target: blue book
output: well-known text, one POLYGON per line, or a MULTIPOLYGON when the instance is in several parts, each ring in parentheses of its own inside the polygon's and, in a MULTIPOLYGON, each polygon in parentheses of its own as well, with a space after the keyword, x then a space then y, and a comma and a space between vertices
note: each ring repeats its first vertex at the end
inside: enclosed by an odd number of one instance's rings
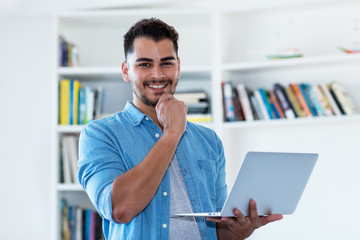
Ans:
POLYGON ((264 89, 260 88, 258 89, 260 93, 264 103, 267 111, 270 118, 270 119, 274 119, 275 118, 273 112, 272 108, 267 96, 267 92, 264 89))
POLYGON ((85 238, 83 239, 87 240, 90 240, 91 228, 91 214, 92 210, 90 209, 86 209, 85 212, 85 224, 84 229, 85 233, 84 234, 85 238))
POLYGON ((316 111, 319 116, 325 116, 324 112, 321 106, 312 90, 311 85, 309 83, 305 83, 304 85, 306 90, 307 91, 316 111))
POLYGON ((307 105, 309 108, 312 115, 313 116, 317 116, 317 113, 313 104, 311 100, 304 84, 298 84, 299 86, 299 88, 305 100, 307 105))

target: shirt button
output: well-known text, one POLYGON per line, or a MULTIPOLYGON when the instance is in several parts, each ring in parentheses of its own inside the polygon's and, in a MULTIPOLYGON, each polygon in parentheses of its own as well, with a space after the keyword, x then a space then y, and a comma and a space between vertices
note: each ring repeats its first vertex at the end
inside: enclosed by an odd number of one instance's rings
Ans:
POLYGON ((156 133, 155 136, 157 138, 160 136, 159 133, 156 133))
POLYGON ((163 192, 163 196, 167 196, 169 194, 167 192, 163 192))
POLYGON ((147 120, 149 120, 149 118, 147 117, 144 118, 147 120))
POLYGON ((167 228, 167 224, 163 224, 162 226, 163 228, 167 228))

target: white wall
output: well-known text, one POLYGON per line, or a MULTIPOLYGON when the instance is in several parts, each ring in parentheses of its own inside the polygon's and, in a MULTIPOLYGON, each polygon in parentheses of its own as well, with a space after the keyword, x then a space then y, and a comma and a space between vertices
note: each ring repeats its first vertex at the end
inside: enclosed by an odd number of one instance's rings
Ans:
POLYGON ((50 239, 51 229, 50 217, 52 204, 51 199, 52 194, 51 137, 52 132, 51 127, 53 122, 51 112, 53 107, 51 103, 51 66, 51 16, 45 16, 11 16, 0 17, 0 108, 1 112, 0 123, 0 184, 1 188, 0 207, 1 211, 0 224, 1 239, 33 239, 46 240, 50 239))

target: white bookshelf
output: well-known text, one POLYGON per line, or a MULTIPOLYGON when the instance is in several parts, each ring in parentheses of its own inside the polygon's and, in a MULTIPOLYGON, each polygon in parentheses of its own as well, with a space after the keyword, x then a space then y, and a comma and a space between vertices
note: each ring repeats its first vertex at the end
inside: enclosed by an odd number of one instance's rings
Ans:
MULTIPOLYGON (((230 186, 245 153, 250 150, 309 151, 319 151, 321 156, 326 154, 327 137, 330 131, 324 126, 333 129, 335 137, 343 138, 347 133, 352 139, 359 131, 360 115, 348 116, 322 117, 245 122, 223 122, 223 115, 221 89, 221 81, 231 81, 235 84, 242 83, 252 88, 261 87, 269 87, 275 83, 304 82, 317 83, 338 81, 346 88, 360 110, 360 103, 360 67, 360 54, 343 54, 337 47, 350 47, 360 43, 360 19, 357 15, 360 10, 360 4, 355 1, 317 1, 297 1, 291 4, 286 1, 279 1, 269 4, 247 1, 242 5, 227 0, 223 4, 214 3, 204 8, 190 7, 182 8, 105 10, 70 12, 58 14, 55 18, 55 39, 61 34, 69 41, 78 45, 80 50, 79 67, 59 67, 57 61, 54 65, 54 92, 58 93, 57 86, 61 78, 76 78, 86 85, 95 86, 99 84, 111 90, 104 102, 112 112, 122 110, 126 101, 132 98, 130 86, 123 82, 121 75, 121 64, 123 60, 122 37, 127 29, 140 18, 156 16, 174 26, 180 34, 179 53, 181 60, 181 76, 179 87, 190 88, 205 87, 211 98, 212 123, 201 123, 215 130, 223 141, 227 160, 228 182, 230 186), (273 51, 281 45, 288 47, 298 46, 304 53, 304 58, 292 59, 268 60, 263 56, 248 54, 248 50, 273 51), (297 135, 307 138, 305 133, 314 134, 313 138, 308 138, 296 146, 291 143, 299 143, 297 135), (125 96, 118 99, 118 92, 125 96), (350 133, 349 126, 354 126, 350 133)), ((56 134, 55 143, 56 148, 53 156, 55 195, 53 224, 54 228, 53 239, 60 239, 59 199, 63 197, 68 198, 75 202, 89 205, 89 200, 83 195, 83 191, 79 184, 59 184, 59 138, 65 134, 79 134, 83 126, 61 126, 54 122, 56 134)), ((259 235, 255 235, 250 239, 264 239, 261 230, 259 235)), ((57 40, 54 41, 54 52, 57 52, 57 40)), ((337 151, 345 151, 348 147, 342 147, 337 151)), ((315 183, 320 180, 315 175, 315 183)), ((268 240, 278 238, 264 237, 268 240)), ((357 153, 355 150, 347 155, 357 153)), ((292 229, 290 225, 288 232, 292 229)))

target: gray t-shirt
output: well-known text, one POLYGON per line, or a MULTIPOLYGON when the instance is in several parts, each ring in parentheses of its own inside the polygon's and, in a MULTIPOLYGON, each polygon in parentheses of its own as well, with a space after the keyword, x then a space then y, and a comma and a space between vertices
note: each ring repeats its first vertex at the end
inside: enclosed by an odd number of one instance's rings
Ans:
MULTIPOLYGON (((185 185, 183 176, 180 169, 177 157, 175 154, 169 167, 170 175, 170 216, 176 213, 185 212, 193 212, 190 202, 187 190, 185 185)), ((200 232, 194 217, 170 217, 169 236, 169 240, 201 240, 200 232)))

